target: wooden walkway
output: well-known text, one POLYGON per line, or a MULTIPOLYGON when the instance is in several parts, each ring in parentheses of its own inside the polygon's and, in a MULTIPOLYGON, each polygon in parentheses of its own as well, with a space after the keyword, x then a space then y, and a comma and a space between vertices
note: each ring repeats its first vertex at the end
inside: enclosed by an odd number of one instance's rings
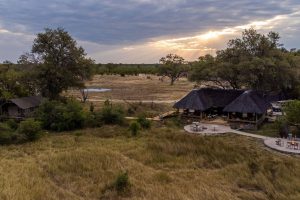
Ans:
MULTIPOLYGON (((172 116, 177 112, 175 111, 171 111, 167 112, 152 118, 145 118, 152 121, 160 121, 165 118, 171 116, 172 116)), ((137 117, 125 117, 125 119, 132 120, 136 120, 139 118, 137 117)))

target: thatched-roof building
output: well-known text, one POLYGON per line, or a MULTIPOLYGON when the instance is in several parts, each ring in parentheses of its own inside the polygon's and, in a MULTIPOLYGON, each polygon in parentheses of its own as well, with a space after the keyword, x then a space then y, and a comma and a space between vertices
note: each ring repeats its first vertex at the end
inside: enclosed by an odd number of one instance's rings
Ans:
POLYGON ((268 100, 271 97, 260 92, 249 90, 216 89, 206 88, 201 89, 193 90, 174 105, 173 107, 183 111, 183 115, 202 118, 209 118, 213 117, 217 115, 221 116, 230 122, 237 122, 241 123, 254 124, 256 128, 265 118, 267 111, 271 106, 268 100))
POLYGON ((197 89, 193 90, 174 105, 175 108, 180 109, 190 109, 202 111, 205 111, 209 109, 214 107, 219 108, 223 108, 226 106, 239 96, 245 91, 241 90, 229 90, 204 88, 202 89, 197 89))
POLYGON ((41 103, 43 99, 42 97, 38 96, 29 96, 31 97, 26 97, 11 99, 7 101, 1 105, 1 116, 5 118, 23 119, 24 118, 32 116, 33 113, 36 108, 38 108, 41 103))

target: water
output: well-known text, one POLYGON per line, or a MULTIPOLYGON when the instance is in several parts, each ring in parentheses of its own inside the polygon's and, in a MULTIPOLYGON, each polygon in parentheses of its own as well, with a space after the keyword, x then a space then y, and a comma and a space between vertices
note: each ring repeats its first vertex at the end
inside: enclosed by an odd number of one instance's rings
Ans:
POLYGON ((111 89, 105 88, 88 88, 83 90, 86 92, 95 92, 93 93, 102 92, 106 92, 111 91, 111 89))

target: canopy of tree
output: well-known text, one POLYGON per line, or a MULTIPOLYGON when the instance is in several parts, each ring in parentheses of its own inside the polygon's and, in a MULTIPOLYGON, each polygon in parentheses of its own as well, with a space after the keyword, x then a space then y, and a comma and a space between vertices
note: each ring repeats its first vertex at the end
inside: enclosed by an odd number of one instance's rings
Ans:
POLYGON ((0 98, 7 99, 17 97, 27 96, 28 95, 33 94, 34 90, 33 86, 34 84, 32 78, 31 73, 27 71, 21 70, 17 68, 11 63, 9 63, 5 62, 4 64, 0 65, 0 98))
POLYGON ((244 30, 241 38, 230 40, 226 49, 218 51, 215 57, 208 55, 200 57, 198 61, 192 63, 193 72, 189 75, 191 80, 203 83, 209 83, 222 88, 232 88, 237 89, 244 88, 267 91, 297 92, 300 78, 299 74, 300 70, 300 53, 294 50, 289 51, 285 50, 279 42, 279 36, 277 33, 271 32, 267 35, 260 34, 254 29, 244 30))
POLYGON ((82 47, 78 47, 76 41, 64 30, 59 28, 54 30, 50 29, 45 29, 45 33, 39 33, 34 41, 32 48, 32 53, 36 55, 40 59, 40 63, 37 69, 37 84, 40 90, 42 95, 51 99, 56 99, 62 91, 66 90, 71 87, 84 87, 84 80, 91 76, 91 68, 90 68, 93 63, 92 59, 87 59, 85 51, 82 47))
POLYGON ((173 85, 176 80, 185 74, 189 71, 188 65, 185 63, 183 58, 175 54, 169 54, 165 57, 163 57, 160 59, 160 63, 162 64, 159 69, 159 73, 160 75, 169 77, 171 81, 170 84, 173 85))
POLYGON ((291 124, 297 125, 300 129, 300 100, 294 100, 296 101, 289 102, 285 108, 284 107, 284 111, 286 112, 286 117, 287 121, 291 124))

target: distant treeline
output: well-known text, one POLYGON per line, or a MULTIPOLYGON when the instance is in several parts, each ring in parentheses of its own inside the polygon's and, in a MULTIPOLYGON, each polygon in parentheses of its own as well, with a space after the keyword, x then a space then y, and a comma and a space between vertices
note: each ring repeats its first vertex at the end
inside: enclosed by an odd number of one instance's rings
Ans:
POLYGON ((93 70, 94 74, 102 74, 100 75, 106 74, 110 74, 129 75, 148 74, 158 74, 159 72, 159 68, 160 64, 117 64, 110 63, 106 64, 97 64, 93 65, 93 70))

